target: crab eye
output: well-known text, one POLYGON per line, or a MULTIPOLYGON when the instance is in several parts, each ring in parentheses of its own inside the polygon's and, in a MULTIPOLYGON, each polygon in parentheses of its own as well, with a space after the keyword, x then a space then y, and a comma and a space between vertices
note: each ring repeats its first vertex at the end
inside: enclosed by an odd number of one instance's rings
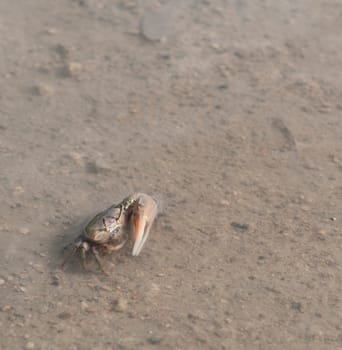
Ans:
POLYGON ((111 237, 115 239, 119 237, 120 235, 120 227, 115 227, 111 232, 111 237))
POLYGON ((117 226, 113 228, 112 228, 110 232, 112 235, 118 233, 120 229, 121 228, 117 226))

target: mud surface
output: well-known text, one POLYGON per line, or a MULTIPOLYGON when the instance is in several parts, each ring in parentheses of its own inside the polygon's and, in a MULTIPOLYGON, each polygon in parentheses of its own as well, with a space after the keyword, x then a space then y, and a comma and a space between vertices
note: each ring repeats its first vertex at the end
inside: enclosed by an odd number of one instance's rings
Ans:
POLYGON ((0 2, 0 220, 0 349, 335 349, 342 348, 341 266, 342 174, 342 46, 341 25, 342 5, 340 1, 211 0, 205 1, 16 0, 0 2), (158 194, 163 209, 140 256, 132 258, 129 249, 103 258, 110 277, 102 276, 90 260, 91 273, 83 272, 76 258, 65 273, 60 271, 61 248, 78 235, 86 219, 135 191, 158 194))

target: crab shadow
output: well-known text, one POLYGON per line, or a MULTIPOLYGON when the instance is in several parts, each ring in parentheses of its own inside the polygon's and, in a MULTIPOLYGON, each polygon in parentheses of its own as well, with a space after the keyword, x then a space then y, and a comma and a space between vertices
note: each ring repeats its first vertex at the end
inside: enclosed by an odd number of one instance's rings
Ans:
MULTIPOLYGON (((66 229, 61 232, 56 234, 49 247, 50 253, 51 258, 48 266, 50 271, 54 271, 63 270, 62 267, 63 262, 71 251, 73 243, 82 232, 83 229, 86 222, 86 219, 70 224, 66 229)), ((71 257, 69 263, 65 272, 74 273, 79 273, 83 271, 77 262, 77 253, 75 256, 71 257)))

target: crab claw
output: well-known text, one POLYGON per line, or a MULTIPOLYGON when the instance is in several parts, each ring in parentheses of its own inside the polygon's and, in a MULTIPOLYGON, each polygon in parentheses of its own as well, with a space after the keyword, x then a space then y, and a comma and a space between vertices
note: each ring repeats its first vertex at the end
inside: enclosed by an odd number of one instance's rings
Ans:
POLYGON ((156 201, 151 197, 145 194, 140 194, 133 207, 132 218, 133 238, 132 236, 133 246, 132 255, 135 256, 139 255, 147 239, 153 222, 157 215, 158 210, 156 201))

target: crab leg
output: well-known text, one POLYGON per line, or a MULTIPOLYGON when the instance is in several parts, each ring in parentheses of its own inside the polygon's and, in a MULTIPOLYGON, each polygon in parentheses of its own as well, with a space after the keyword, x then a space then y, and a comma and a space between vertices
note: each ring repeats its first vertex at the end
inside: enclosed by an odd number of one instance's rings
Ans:
POLYGON ((104 270, 101 259, 100 258, 99 254, 95 247, 93 247, 91 248, 91 252, 92 252, 99 267, 102 273, 105 273, 103 274, 108 275, 106 271, 104 270))
POLYGON ((83 269, 83 270, 87 271, 86 256, 86 251, 84 247, 81 247, 80 250, 81 261, 81 265, 83 269))
POLYGON ((133 203, 132 222, 133 235, 132 239, 134 244, 133 245, 132 255, 135 256, 139 255, 147 239, 153 222, 157 214, 157 204, 155 200, 151 197, 145 194, 140 194, 134 204, 133 203))

